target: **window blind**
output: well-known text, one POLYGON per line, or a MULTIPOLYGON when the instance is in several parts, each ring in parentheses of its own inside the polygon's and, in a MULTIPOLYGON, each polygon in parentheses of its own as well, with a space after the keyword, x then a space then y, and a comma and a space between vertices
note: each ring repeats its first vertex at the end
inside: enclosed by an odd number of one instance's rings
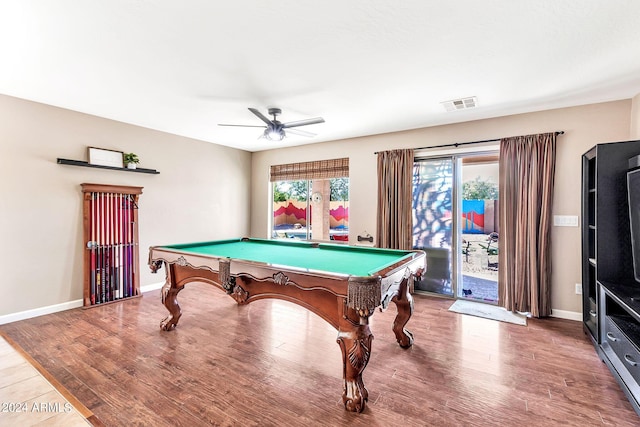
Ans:
POLYGON ((340 158, 338 159, 333 159, 307 162, 276 165, 272 165, 270 171, 270 182, 290 180, 305 180, 349 177, 349 158, 340 158))

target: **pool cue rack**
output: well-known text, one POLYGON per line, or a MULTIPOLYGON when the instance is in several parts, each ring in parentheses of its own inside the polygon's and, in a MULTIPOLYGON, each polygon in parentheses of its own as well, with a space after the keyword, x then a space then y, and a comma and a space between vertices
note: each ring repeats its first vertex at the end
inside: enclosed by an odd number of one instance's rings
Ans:
POLYGON ((84 273, 83 307, 93 307, 126 299, 141 296, 139 285, 138 205, 139 196, 142 192, 142 187, 123 186, 81 183, 83 195, 84 273))

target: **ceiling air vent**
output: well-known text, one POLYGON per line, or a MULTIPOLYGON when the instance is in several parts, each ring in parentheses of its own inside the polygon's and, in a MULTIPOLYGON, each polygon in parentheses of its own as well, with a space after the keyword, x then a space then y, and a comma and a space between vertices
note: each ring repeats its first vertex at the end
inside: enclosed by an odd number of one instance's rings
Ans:
POLYGON ((445 108, 448 112, 473 108, 477 106, 477 99, 474 95, 474 97, 470 97, 458 99, 447 101, 441 103, 445 108))

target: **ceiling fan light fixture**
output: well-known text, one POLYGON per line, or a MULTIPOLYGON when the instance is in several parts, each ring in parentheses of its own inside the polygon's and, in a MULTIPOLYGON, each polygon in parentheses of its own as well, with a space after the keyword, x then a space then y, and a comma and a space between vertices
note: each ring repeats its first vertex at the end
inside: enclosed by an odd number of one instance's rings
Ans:
POLYGON ((284 139, 285 135, 284 131, 281 129, 269 129, 269 128, 265 130, 264 135, 265 138, 272 141, 280 141, 284 139))
MULTIPOLYGON (((298 129, 299 127, 313 124, 324 123, 324 119, 320 117, 300 120, 283 123, 277 120, 277 116, 282 113, 279 108, 269 108, 268 113, 273 116, 272 120, 263 115, 260 111, 254 108, 248 108, 251 112, 266 124, 266 127, 263 133, 259 138, 264 138, 271 141, 282 141, 287 135, 285 129, 292 134, 307 137, 314 137, 316 134, 298 129)), ((264 128, 265 126, 226 124, 217 124, 221 126, 256 127, 260 127, 264 128)))

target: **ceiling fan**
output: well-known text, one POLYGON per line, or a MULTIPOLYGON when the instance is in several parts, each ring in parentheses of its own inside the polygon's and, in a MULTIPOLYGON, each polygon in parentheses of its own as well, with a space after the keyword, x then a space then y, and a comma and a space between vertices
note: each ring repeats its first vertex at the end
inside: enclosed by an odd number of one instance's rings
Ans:
POLYGON ((261 127, 266 129, 261 137, 274 141, 280 141, 286 137, 286 133, 309 137, 315 136, 315 134, 295 128, 302 126, 320 123, 324 123, 324 119, 321 117, 307 119, 283 123, 277 120, 277 116, 281 114, 281 109, 277 108, 269 108, 267 113, 273 117, 272 121, 255 108, 248 108, 252 113, 265 122, 266 126, 248 125, 219 124, 219 126, 253 127, 261 127))

